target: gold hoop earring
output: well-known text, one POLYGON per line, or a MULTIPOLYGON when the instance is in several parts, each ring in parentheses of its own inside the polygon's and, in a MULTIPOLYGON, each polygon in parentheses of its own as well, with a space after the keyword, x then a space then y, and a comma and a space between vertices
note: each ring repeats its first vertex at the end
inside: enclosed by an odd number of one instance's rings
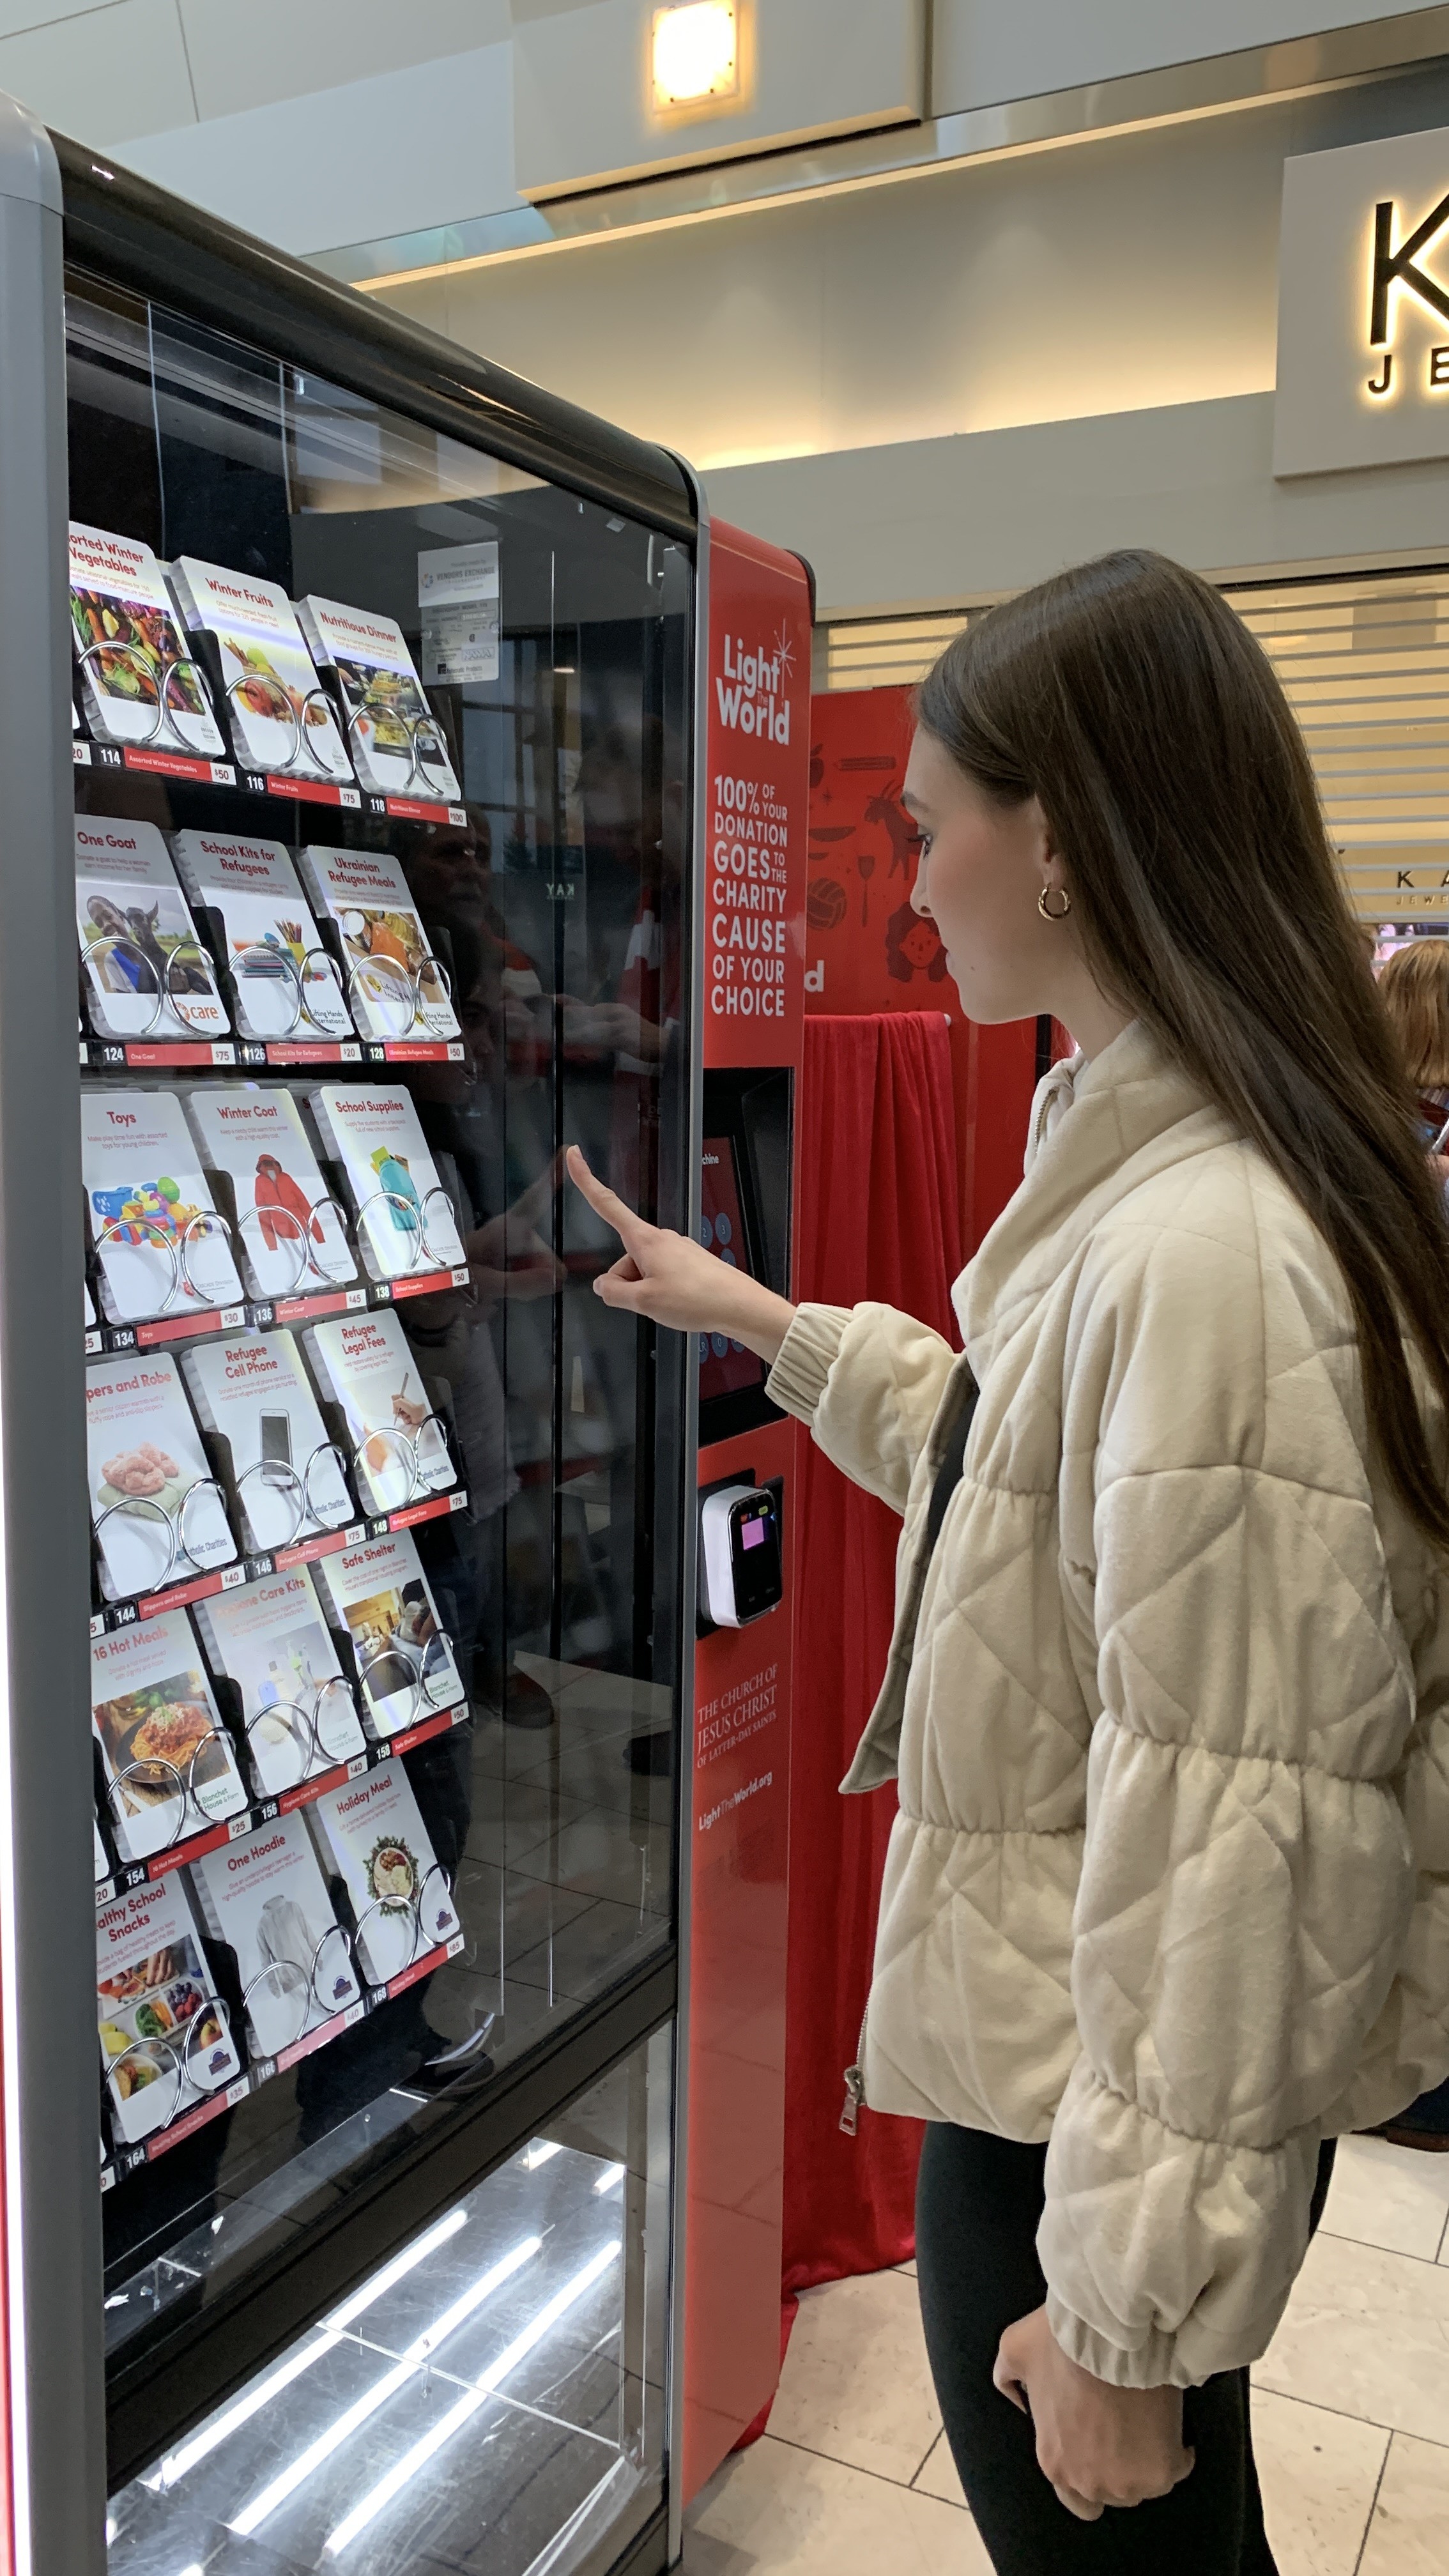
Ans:
POLYGON ((1038 897, 1038 910, 1042 917, 1049 921, 1056 922, 1066 918, 1071 909, 1071 900, 1069 892, 1065 887, 1054 889, 1048 885, 1043 885, 1038 897), (1061 907, 1059 911, 1050 910, 1048 903, 1048 894, 1053 891, 1059 892, 1061 897, 1061 907))

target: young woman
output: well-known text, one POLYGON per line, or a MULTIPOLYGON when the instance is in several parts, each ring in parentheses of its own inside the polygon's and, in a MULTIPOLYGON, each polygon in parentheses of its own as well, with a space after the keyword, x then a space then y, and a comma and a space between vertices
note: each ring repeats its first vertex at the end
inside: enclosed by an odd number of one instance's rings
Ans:
POLYGON ((938 926, 967 1012, 986 1023, 1051 1012, 1078 1045, 1037 1094, 1023 1183, 955 1287, 965 1355, 889 1308, 792 1307, 682 1238, 644 1226, 573 1158, 574 1177, 626 1245, 599 1295, 682 1330, 725 1330, 774 1362, 769 1386, 845 1471, 902 1511, 898 1621, 883 1690, 845 1786, 900 1784, 861 2059, 867 2104, 928 2120, 918 2200, 918 2269, 930 2359, 959 2474, 1002 2576, 1093 2570, 1228 2576, 1271 2570, 1248 2434, 1247 2367, 1268 2345, 1305 2252, 1339 2133, 1382 2121, 1449 2070, 1449 1618, 1446 1614, 1449 1237, 1293 719, 1258 645, 1208 585, 1160 557, 1124 552, 1059 577, 987 615, 949 648, 922 688, 904 798, 922 834, 915 907, 938 926), (979 1388, 954 1491, 950 1444, 979 1388))

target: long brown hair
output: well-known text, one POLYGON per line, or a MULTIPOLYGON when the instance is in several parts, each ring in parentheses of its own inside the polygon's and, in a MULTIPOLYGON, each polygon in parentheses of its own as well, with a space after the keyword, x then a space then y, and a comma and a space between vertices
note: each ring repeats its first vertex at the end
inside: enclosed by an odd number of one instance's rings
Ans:
POLYGON ((1004 805, 1038 797, 1062 860, 1090 966, 1103 991, 1150 1028, 1174 1060, 1260 1150, 1320 1231, 1342 1270, 1356 1322, 1369 1422, 1390 1481, 1418 1526, 1449 1548, 1449 1500, 1434 1468, 1404 1349, 1407 1329, 1449 1409, 1449 1229, 1416 1131, 1410 1090, 1325 831, 1314 776, 1296 723, 1269 662, 1237 616, 1207 582, 1165 558, 1134 549, 1069 570, 995 609, 951 643, 919 690, 917 719, 969 776, 1004 805))
POLYGON ((1415 937, 1388 960, 1379 978, 1378 991, 1397 1039, 1410 1083, 1422 1093, 1449 1086, 1449 939, 1415 937))

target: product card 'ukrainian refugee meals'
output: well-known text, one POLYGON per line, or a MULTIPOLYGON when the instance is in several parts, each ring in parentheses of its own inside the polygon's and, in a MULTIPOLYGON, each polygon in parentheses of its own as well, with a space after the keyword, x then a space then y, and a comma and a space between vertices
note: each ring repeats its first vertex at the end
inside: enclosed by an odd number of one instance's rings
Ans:
POLYGON ((339 953, 348 994, 361 1036, 376 1042, 407 1040, 453 1041, 461 1035, 445 971, 434 955, 398 860, 384 853, 313 846, 301 850, 299 864, 320 920, 327 925, 339 953))

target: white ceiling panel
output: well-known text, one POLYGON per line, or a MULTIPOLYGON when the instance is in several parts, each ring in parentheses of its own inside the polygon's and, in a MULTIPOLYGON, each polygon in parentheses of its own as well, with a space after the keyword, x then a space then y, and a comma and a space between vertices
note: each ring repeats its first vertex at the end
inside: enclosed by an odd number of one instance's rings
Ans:
POLYGON ((200 117, 210 119, 481 48, 511 34, 509 0, 178 0, 200 117))
POLYGON ((95 14, 99 6, 118 5, 118 0, 0 0, 0 39, 16 33, 48 27, 61 21, 95 14))
POLYGON ((0 89, 13 94, 49 124, 89 144, 108 145, 167 126, 193 122, 195 109, 175 0, 113 0, 111 5, 0 39, 0 89))

